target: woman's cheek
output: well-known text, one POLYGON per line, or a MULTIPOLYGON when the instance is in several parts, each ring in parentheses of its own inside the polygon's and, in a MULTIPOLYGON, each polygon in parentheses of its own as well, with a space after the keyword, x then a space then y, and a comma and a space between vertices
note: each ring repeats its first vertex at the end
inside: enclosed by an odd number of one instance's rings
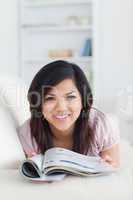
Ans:
POLYGON ((55 103, 47 103, 43 105, 43 113, 47 114, 53 111, 55 107, 55 103))
POLYGON ((76 102, 74 103, 72 108, 74 109, 72 110, 79 112, 77 111, 81 111, 82 107, 82 106, 81 102, 76 102))

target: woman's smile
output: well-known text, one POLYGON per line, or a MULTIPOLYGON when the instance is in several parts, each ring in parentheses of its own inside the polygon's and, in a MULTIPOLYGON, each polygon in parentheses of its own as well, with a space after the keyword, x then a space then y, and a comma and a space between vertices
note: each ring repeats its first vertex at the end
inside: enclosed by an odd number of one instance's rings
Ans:
POLYGON ((70 114, 66 114, 64 115, 57 115, 53 116, 58 120, 60 121, 64 121, 69 118, 67 117, 70 117, 70 114))

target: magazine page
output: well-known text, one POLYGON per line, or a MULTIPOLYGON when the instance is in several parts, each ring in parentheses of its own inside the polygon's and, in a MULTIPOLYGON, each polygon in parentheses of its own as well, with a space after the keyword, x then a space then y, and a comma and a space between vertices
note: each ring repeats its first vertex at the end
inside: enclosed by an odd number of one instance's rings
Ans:
POLYGON ((90 172, 86 171, 88 172, 78 170, 74 168, 70 167, 60 166, 51 166, 53 167, 46 168, 45 173, 46 175, 50 175, 53 174, 51 175, 58 173, 63 173, 71 175, 82 176, 86 177, 87 176, 99 176, 104 174, 105 175, 109 173, 104 171, 104 172, 99 171, 101 172, 90 172))
POLYGON ((30 161, 36 164, 36 165, 41 172, 42 163, 43 157, 43 155, 41 154, 36 154, 36 155, 31 157, 27 159, 26 160, 26 161, 30 161))
POLYGON ((42 165, 43 155, 41 154, 37 154, 39 155, 36 155, 30 158, 25 159, 21 164, 20 167, 20 172, 21 174, 30 178, 32 178, 41 177, 42 175, 42 171, 41 169, 42 165))
POLYGON ((37 182, 48 182, 59 181, 65 178, 66 174, 60 174, 52 175, 48 175, 48 176, 44 174, 40 177, 36 177, 36 179, 34 176, 34 178, 26 176, 23 174, 21 174, 24 178, 30 181, 37 182))
POLYGON ((88 156, 71 151, 63 148, 55 147, 55 148, 48 149, 46 153, 45 152, 44 168, 46 168, 54 166, 64 166, 64 167, 76 169, 80 171, 89 172, 93 173, 100 172, 114 171, 114 168, 112 167, 108 164, 103 161, 102 160, 98 155, 98 157, 92 156, 88 156))
POLYGON ((48 171, 52 171, 56 167, 57 170, 55 171, 58 171, 58 169, 67 169, 67 171, 74 171, 72 170, 79 172, 84 173, 88 174, 86 173, 103 173, 114 172, 115 170, 115 169, 109 166, 104 166, 103 164, 99 164, 99 166, 95 167, 91 167, 78 162, 77 164, 77 162, 73 162, 66 160, 61 160, 59 161, 53 161, 52 163, 50 162, 46 164, 45 169, 45 171, 46 175, 48 171))
POLYGON ((63 179, 66 175, 67 174, 60 174, 56 173, 55 175, 50 175, 48 176, 43 173, 42 174, 41 167, 42 169, 42 164, 44 157, 42 154, 37 154, 39 155, 36 155, 23 161, 21 165, 20 166, 19 170, 21 175, 28 180, 34 181, 37 182, 45 182, 58 181, 63 179))

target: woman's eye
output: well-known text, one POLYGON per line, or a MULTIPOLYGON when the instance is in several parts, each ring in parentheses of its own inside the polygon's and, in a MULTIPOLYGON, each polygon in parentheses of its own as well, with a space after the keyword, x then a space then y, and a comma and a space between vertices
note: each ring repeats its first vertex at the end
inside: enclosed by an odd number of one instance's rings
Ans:
POLYGON ((45 101, 50 101, 55 99, 52 97, 48 97, 43 100, 45 101))
POLYGON ((66 98, 71 99, 75 99, 77 97, 75 96, 69 96, 66 98))
MULTIPOLYGON (((52 101, 56 99, 53 97, 47 97, 43 100, 46 102, 47 101, 52 101)), ((67 99, 70 100, 75 99, 77 97, 75 96, 68 96, 67 99)))

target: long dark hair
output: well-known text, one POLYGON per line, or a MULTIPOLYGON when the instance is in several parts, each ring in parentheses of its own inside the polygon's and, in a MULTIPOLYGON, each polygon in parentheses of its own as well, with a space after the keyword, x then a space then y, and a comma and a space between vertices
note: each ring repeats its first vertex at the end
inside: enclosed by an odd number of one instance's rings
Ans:
POLYGON ((48 148, 53 147, 52 134, 47 120, 43 118, 42 109, 42 105, 43 99, 52 86, 56 85, 65 79, 69 78, 73 79, 77 88, 81 95, 82 101, 82 109, 80 114, 78 118, 75 123, 75 126, 73 134, 73 151, 75 151, 83 154, 87 154, 91 147, 94 139, 94 135, 89 122, 89 116, 91 107, 93 103, 93 97, 91 89, 88 81, 84 73, 78 65, 65 61, 59 60, 48 64, 41 68, 35 76, 32 81, 28 91, 28 99, 30 106, 31 117, 30 122, 31 135, 32 141, 34 138, 38 146, 38 151, 43 154, 48 148))

